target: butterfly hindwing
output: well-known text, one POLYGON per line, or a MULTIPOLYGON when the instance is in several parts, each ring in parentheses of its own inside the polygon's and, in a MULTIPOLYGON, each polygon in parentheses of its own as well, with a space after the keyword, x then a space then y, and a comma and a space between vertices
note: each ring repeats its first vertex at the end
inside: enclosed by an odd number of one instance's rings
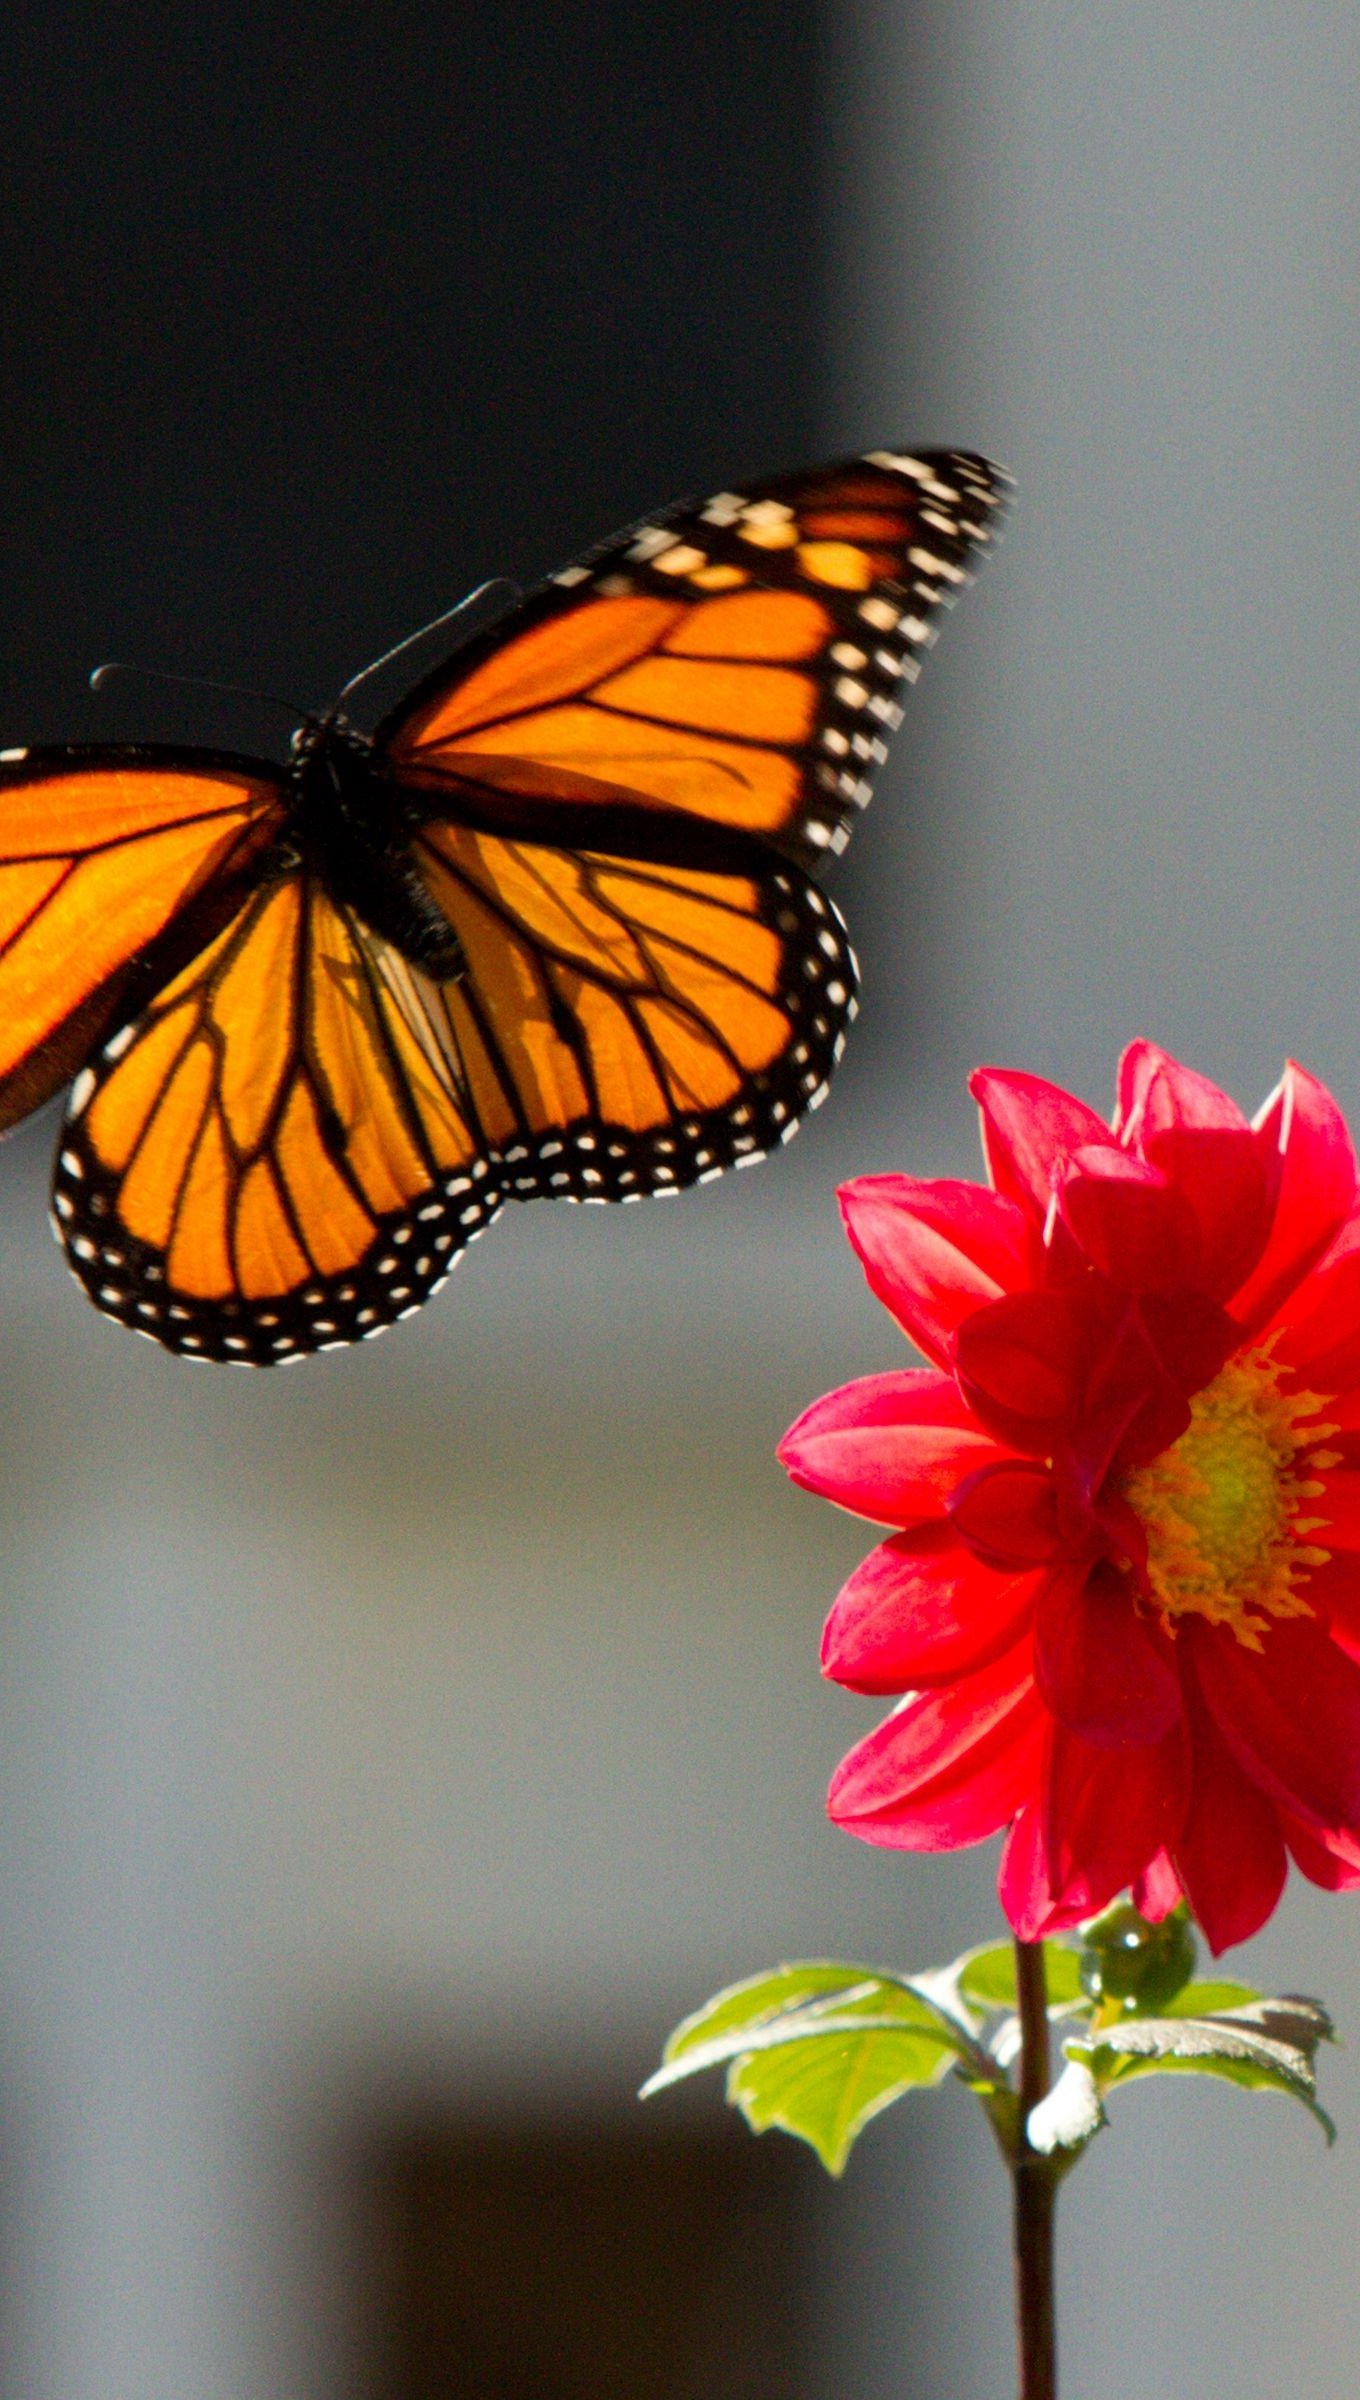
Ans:
POLYGON ((432 823, 417 838, 415 854, 425 881, 458 936, 466 971, 440 991, 477 1121, 499 1164, 506 1196, 625 1200, 684 1186, 759 1157, 789 1135, 824 1092, 854 1008, 855 965, 843 924, 828 899, 791 863, 753 853, 725 871, 558 848, 432 823))
POLYGON ((283 827, 282 776, 268 765, 205 752, 80 746, 0 753, 0 1130, 18 1121, 62 1086, 97 1044, 177 962, 172 946, 200 947, 233 905, 240 884, 283 827))
POLYGON ((844 845, 901 716, 900 691, 993 533, 1008 487, 1000 471, 968 453, 876 453, 689 502, 628 529, 561 572, 515 612, 437 670, 378 728, 378 749, 396 775, 436 795, 442 783, 511 814, 516 798, 568 810, 615 799, 756 836, 807 866, 844 845))
POLYGON ((55 1225, 72 1267, 100 1309, 185 1355, 268 1364, 364 1337, 421 1305, 499 1208, 499 1188, 474 1129, 436 988, 300 871, 267 884, 74 1083, 52 1192, 55 1225))

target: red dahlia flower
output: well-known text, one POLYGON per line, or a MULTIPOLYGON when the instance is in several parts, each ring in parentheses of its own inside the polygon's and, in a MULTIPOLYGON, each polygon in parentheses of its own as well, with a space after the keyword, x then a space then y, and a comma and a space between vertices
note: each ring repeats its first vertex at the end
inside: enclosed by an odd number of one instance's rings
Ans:
POLYGON ((824 1671, 855 1691, 903 1695, 893 1715, 845 1758, 830 1787, 832 1819, 867 1841, 910 1849, 952 1849, 1008 1827, 999 1891, 1014 1931, 1030 1940, 1091 1915, 1127 1885, 1148 1916, 1163 1916, 1183 1893, 1215 1951, 1256 1931, 1278 1902, 1290 1854, 1308 1878, 1331 1889, 1360 1884, 1360 1207, 1355 1156, 1336 1102, 1293 1064, 1252 1125, 1222 1092, 1145 1041, 1124 1054, 1112 1129, 1079 1100, 1038 1078, 986 1068, 973 1078, 993 1188, 888 1175, 856 1179, 840 1195, 847 1229, 872 1287, 931 1365, 871 1376, 817 1401, 787 1434, 779 1454, 795 1481, 895 1530, 847 1581, 825 1627, 824 1671))

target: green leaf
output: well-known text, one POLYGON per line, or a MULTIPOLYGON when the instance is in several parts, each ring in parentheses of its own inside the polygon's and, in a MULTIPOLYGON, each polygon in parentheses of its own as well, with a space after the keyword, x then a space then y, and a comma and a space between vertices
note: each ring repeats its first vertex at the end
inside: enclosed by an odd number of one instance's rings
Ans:
POLYGON ((757 2132, 776 2125, 810 2143, 831 2173, 839 2175, 855 2137, 873 2115, 907 2090, 935 2085, 961 2060, 972 2073, 989 2071, 985 2055, 976 2049, 966 2022, 906 1977, 833 1961, 793 1963, 723 1990, 679 2026, 667 2043, 662 2066, 642 2088, 645 2098, 710 2067, 729 2066, 728 2097, 757 2132))
POLYGON ((649 2097, 687 2077, 744 2056, 794 2042, 871 2033, 906 2036, 926 2042, 933 2052, 942 2045, 953 2059, 969 2046, 967 2032, 903 1977, 831 1962, 802 1962, 727 1988, 676 2028, 665 2046, 662 2066, 643 2084, 641 2097, 649 2097))
POLYGON ((791 2011, 832 1995, 845 1996, 871 1982, 885 1986, 898 1980, 885 1973, 846 1962, 815 1960, 787 1963, 724 1988, 685 2019, 672 2031, 663 2051, 664 2062, 671 2063, 738 2030, 749 2031, 791 2011))
POLYGON ((1258 2002, 1262 1995, 1252 1987, 1228 1979, 1195 1980, 1183 1986, 1171 2002, 1164 2005, 1157 2013, 1163 2017, 1202 2016, 1220 2013, 1258 2002))
POLYGON ((956 2063, 957 2051, 943 2036, 892 2032, 880 2024, 862 2032, 841 2020, 836 2030, 819 2028, 819 2038, 790 2041, 737 2059, 729 2073, 727 2095, 756 2133, 776 2126, 810 2144, 829 2173, 838 2177, 859 2134, 875 2115, 910 2090, 937 2086, 956 2063))
POLYGON ((1336 2130, 1317 2102, 1313 2057, 1319 2041, 1335 2038, 1330 2019, 1320 2003, 1292 1995, 1277 1999, 1261 1999, 1199 2015, 1128 2019, 1101 2029, 1098 2036, 1070 2038, 1063 2046, 1067 2058, 1085 2062, 1102 2090, 1154 2073, 1207 2074, 1254 2091, 1279 2091, 1300 2101, 1321 2125, 1330 2144, 1336 2130))
MULTIPOLYGON (((997 1943, 966 1952, 947 1969, 965 2000, 985 2014, 1002 2009, 1013 2010, 1017 2004, 1014 1949, 1012 1943, 997 1943)), ((1063 2010, 1086 2004, 1079 1976, 1080 1953, 1064 1944, 1048 1940, 1044 1945, 1045 1972, 1050 2009, 1063 2010)))

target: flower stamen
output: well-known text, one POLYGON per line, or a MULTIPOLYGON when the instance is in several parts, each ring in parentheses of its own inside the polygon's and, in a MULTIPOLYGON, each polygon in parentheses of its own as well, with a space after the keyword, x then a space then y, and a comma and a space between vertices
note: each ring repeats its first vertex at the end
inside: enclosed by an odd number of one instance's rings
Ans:
POLYGON ((1284 1372, 1268 1343, 1238 1354, 1190 1401, 1191 1425, 1164 1453, 1130 1473, 1123 1489, 1147 1536, 1146 1593, 1169 1633, 1181 1617, 1194 1615, 1227 1627, 1245 1647, 1259 1651, 1270 1622, 1314 1613, 1300 1587, 1331 1554, 1306 1538, 1326 1526, 1326 1517, 1301 1512, 1325 1493, 1324 1472, 1338 1460, 1322 1446, 1337 1428, 1318 1419, 1327 1402, 1315 1393, 1283 1389, 1284 1372))

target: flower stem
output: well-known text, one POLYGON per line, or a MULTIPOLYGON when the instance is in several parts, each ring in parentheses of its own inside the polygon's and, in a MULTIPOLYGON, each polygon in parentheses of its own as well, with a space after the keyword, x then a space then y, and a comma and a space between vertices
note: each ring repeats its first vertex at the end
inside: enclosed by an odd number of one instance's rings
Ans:
POLYGON ((1026 2130, 1029 2113, 1047 2093, 1050 2082, 1049 2034, 1043 1944, 1014 1941, 1021 2045, 1018 2082, 1020 2125, 1012 2167, 1014 2202, 1014 2241, 1019 2369, 1019 2400, 1056 2400, 1056 2328, 1054 2294, 1054 2222, 1057 2182, 1051 2158, 1029 2147, 1026 2130))

